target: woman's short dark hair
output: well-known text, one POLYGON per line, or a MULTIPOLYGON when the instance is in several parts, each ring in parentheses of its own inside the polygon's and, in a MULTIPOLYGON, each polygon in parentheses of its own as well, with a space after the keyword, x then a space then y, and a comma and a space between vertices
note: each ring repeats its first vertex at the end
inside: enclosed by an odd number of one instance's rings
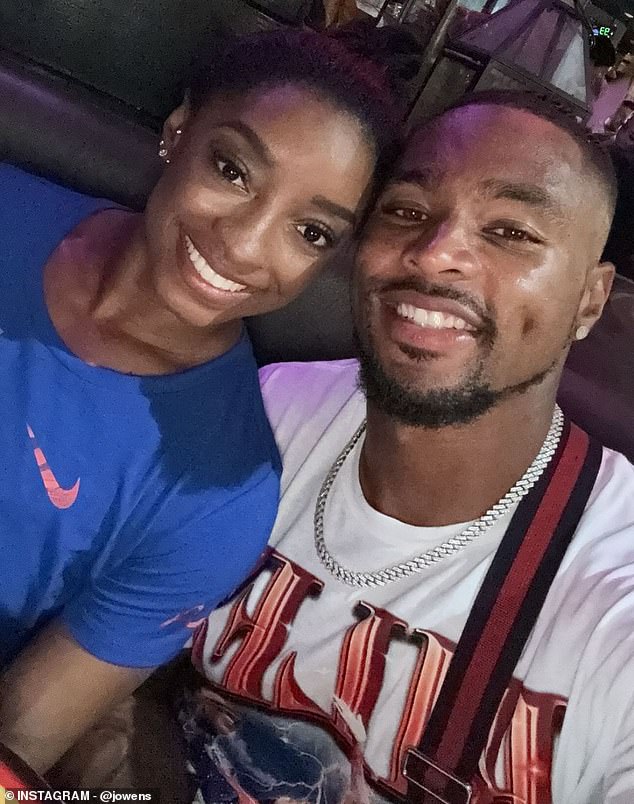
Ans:
POLYGON ((354 23, 329 33, 301 30, 281 30, 261 32, 240 37, 216 41, 195 63, 189 82, 189 98, 194 112, 216 95, 241 94, 289 83, 304 87, 358 120, 376 152, 379 163, 385 164, 396 153, 405 109, 399 83, 407 79, 415 67, 419 57, 417 45, 411 37, 385 28, 376 29, 373 25, 354 23))

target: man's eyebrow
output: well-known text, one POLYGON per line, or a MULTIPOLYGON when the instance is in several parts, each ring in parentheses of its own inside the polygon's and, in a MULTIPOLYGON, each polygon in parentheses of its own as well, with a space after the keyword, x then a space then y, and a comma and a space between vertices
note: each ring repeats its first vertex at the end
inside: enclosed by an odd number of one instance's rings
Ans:
POLYGON ((426 190, 431 190, 435 188, 442 182, 443 174, 440 170, 435 169, 429 168, 415 168, 404 170, 397 170, 393 176, 388 180, 388 185, 401 184, 415 184, 426 190))
POLYGON ((553 196, 541 186, 530 183, 515 182, 493 179, 488 179, 481 186, 484 193, 489 194, 495 199, 506 199, 519 202, 538 209, 542 209, 552 214, 563 217, 563 211, 553 196))
POLYGON ((312 204, 320 208, 328 213, 340 218, 354 226, 356 222, 356 215, 353 211, 330 200, 321 196, 316 196, 311 199, 312 204))
POLYGON ((238 120, 230 120, 218 124, 217 128, 231 129, 240 135, 249 145, 256 154, 268 167, 272 167, 275 161, 270 151, 266 145, 252 128, 242 121, 238 120))

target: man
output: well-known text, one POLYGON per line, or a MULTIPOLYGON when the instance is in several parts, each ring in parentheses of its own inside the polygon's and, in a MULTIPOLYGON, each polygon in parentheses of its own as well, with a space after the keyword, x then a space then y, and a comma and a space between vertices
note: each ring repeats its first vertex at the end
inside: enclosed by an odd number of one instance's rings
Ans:
MULTIPOLYGON (((606 449, 582 517, 533 628, 521 637, 518 621, 497 609, 498 630, 508 627, 522 654, 504 684, 489 715, 472 777, 455 779, 441 775, 446 797, 419 799, 402 772, 429 723, 461 637, 475 601, 526 500, 540 506, 553 491, 547 468, 562 443, 556 393, 570 343, 587 335, 599 317, 612 285, 613 267, 600 261, 614 206, 614 175, 604 156, 568 121, 522 95, 484 94, 462 102, 416 131, 368 222, 357 255, 353 286, 353 309, 360 361, 326 363, 278 365, 261 371, 265 401, 284 460, 283 495, 268 562, 239 596, 211 616, 194 641, 193 658, 211 682, 184 720, 200 795, 205 802, 326 802, 467 801, 500 804, 629 804, 634 798, 634 469, 623 456, 606 449)), ((477 683, 498 673, 498 665, 474 676, 477 683)))

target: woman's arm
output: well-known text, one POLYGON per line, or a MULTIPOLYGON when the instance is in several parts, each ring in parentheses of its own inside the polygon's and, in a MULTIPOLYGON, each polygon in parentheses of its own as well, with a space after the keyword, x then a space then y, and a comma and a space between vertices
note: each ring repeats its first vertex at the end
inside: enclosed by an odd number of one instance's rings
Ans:
POLYGON ((38 773, 43 774, 76 742, 87 729, 120 701, 135 690, 151 673, 153 668, 132 668, 120 667, 97 659, 81 647, 68 633, 61 623, 53 623, 37 636, 3 674, 0 680, 0 741, 20 757, 38 773))

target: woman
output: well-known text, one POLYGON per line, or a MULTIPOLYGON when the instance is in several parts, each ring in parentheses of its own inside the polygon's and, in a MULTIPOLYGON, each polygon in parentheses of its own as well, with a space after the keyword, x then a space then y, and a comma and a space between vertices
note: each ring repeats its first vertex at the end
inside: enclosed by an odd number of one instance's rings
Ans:
POLYGON ((167 166, 141 216, 61 189, 7 166, 0 168, 0 229, 3 240, 0 261, 0 366, 4 377, 0 392, 0 532, 3 554, 0 564, 0 664, 6 670, 0 689, 0 739, 40 773, 46 771, 90 724, 133 689, 157 666, 177 654, 201 618, 241 582, 264 548, 277 508, 279 460, 260 399, 256 368, 241 318, 276 309, 297 295, 326 257, 349 236, 372 189, 373 172, 393 147, 399 116, 384 67, 354 52, 349 32, 342 40, 311 33, 276 32, 228 44, 196 72, 186 100, 166 121, 159 151, 167 166))

